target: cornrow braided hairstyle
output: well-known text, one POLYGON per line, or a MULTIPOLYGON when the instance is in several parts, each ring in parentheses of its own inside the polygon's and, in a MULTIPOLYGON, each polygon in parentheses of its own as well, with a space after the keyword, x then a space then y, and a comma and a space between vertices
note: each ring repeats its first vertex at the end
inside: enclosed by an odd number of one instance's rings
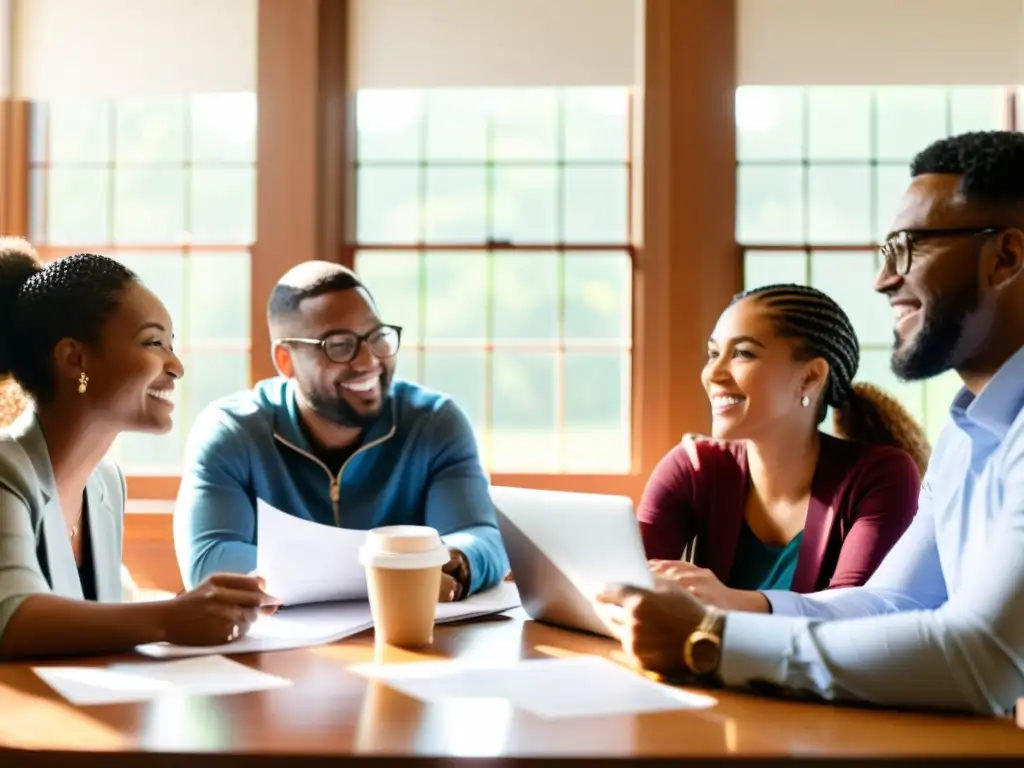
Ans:
POLYGON ((56 393, 51 351, 62 338, 73 338, 89 344, 97 344, 105 323, 119 304, 123 292, 129 283, 139 281, 136 274, 115 260, 95 254, 78 254, 60 259, 43 267, 28 242, 6 238, 0 241, 0 377, 11 376, 38 401, 48 402, 56 393))
POLYGON ((829 365, 828 380, 819 405, 818 424, 825 420, 828 407, 832 407, 834 428, 837 435, 849 440, 898 447, 910 454, 923 475, 931 452, 924 431, 905 408, 878 387, 853 382, 859 366, 859 342, 849 317, 830 296, 812 287, 795 284, 773 284, 742 292, 733 297, 732 303, 747 299, 765 304, 777 336, 799 340, 795 353, 797 360, 824 359, 829 365))

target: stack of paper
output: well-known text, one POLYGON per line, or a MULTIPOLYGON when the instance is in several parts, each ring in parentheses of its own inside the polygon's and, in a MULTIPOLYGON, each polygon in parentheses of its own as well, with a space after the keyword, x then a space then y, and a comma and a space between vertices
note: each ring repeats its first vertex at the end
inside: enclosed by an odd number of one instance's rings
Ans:
MULTIPOLYGON (((371 629, 373 622, 368 602, 364 568, 359 562, 358 552, 366 537, 366 532, 337 528, 300 519, 276 509, 262 500, 258 500, 258 571, 266 580, 268 592, 285 604, 274 616, 262 618, 251 628, 247 636, 231 643, 214 646, 196 647, 157 643, 137 646, 139 652, 157 658, 200 656, 223 653, 236 654, 281 650, 331 643, 371 629)), ((512 583, 505 583, 456 603, 439 603, 436 612, 436 622, 442 623, 468 619, 502 612, 520 606, 518 591, 512 583)))

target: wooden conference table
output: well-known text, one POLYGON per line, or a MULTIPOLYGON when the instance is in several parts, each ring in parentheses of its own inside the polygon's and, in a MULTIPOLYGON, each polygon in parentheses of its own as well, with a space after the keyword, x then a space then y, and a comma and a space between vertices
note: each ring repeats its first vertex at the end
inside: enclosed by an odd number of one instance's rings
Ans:
MULTIPOLYGON (((1007 756, 1024 754, 1024 732, 1004 720, 875 710, 773 700, 723 691, 709 691, 719 702, 710 709, 584 720, 547 721, 509 708, 503 700, 461 700, 429 705, 345 670, 348 665, 375 660, 371 633, 332 645, 287 652, 237 656, 238 661, 295 681, 289 688, 221 697, 184 697, 137 704, 76 708, 57 696, 24 664, 0 665, 0 765, 190 766, 316 765, 343 756, 365 760, 391 755, 440 761, 452 758, 606 758, 729 756, 1007 756)), ((595 654, 616 658, 616 646, 604 639, 568 632, 527 620, 519 610, 512 614, 437 628, 434 646, 424 654, 385 648, 383 660, 397 662, 441 658, 506 660, 595 654)))

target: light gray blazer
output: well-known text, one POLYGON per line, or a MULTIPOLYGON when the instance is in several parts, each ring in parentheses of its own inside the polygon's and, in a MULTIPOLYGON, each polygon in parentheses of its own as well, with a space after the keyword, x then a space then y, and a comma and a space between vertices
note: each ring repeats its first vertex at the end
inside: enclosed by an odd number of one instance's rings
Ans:
MULTIPOLYGON (((8 430, 0 433, 0 636, 23 599, 34 594, 52 594, 66 598, 83 599, 81 583, 63 516, 55 480, 44 435, 32 409, 27 409, 8 430)), ((126 487, 122 472, 112 460, 104 459, 89 478, 86 488, 87 510, 95 575, 96 594, 99 602, 120 602, 122 597, 121 582, 121 564, 126 487)))

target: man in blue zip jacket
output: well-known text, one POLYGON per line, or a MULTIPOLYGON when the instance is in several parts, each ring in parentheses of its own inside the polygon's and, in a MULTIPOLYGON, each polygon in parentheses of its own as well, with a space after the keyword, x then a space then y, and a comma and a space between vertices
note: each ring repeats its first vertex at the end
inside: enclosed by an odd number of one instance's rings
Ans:
POLYGON ((256 500, 260 498, 282 511, 318 523, 354 529, 403 524, 428 525, 438 530, 451 555, 442 579, 440 600, 456 600, 500 583, 509 568, 473 431, 465 414, 451 398, 393 377, 402 330, 380 320, 372 297, 353 271, 332 262, 312 261, 295 266, 275 286, 267 306, 277 377, 257 383, 256 388, 220 399, 202 411, 190 433, 174 522, 175 548, 184 583, 189 588, 213 572, 252 572, 257 566, 256 500))

